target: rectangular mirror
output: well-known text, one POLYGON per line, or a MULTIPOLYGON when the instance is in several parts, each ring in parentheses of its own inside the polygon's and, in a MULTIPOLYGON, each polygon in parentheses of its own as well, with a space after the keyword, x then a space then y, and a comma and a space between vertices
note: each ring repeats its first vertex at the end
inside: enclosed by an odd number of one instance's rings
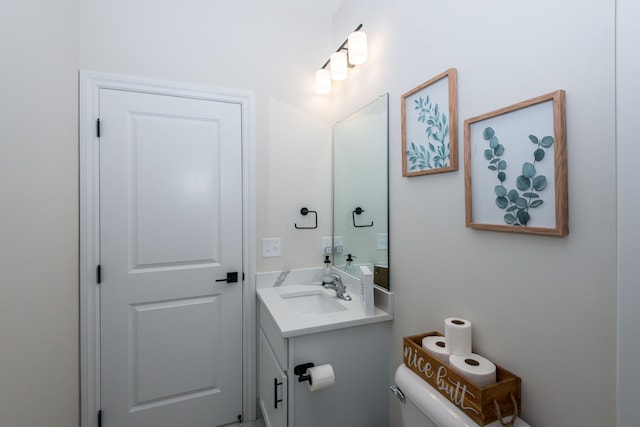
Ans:
POLYGON ((388 250, 389 244, 388 221, 388 94, 385 94, 334 125, 333 199, 333 224, 334 266, 345 272, 358 277, 360 273, 360 266, 367 265, 374 274, 374 283, 389 290, 389 261, 388 250))

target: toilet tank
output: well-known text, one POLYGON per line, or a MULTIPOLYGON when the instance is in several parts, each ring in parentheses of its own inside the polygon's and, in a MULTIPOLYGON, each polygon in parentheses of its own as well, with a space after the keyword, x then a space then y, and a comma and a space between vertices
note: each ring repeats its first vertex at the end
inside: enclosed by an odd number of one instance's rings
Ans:
MULTIPOLYGON (((401 404, 401 411, 403 423, 403 427, 479 427, 476 423, 456 406, 403 364, 397 368, 395 375, 395 382, 407 401, 401 404)), ((526 422, 518 418, 516 423, 516 427, 531 427, 526 422)), ((500 421, 496 421, 484 427, 501 427, 500 421)))

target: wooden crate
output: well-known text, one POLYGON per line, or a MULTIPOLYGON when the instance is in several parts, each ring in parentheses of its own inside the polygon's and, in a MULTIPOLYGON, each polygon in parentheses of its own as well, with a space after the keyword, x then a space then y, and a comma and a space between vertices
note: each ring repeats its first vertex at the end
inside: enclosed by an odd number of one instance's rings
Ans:
POLYGON ((403 363, 440 393, 447 398, 477 423, 482 426, 496 421, 498 417, 495 406, 494 400, 498 403, 501 415, 507 417, 514 414, 514 407, 511 395, 515 400, 519 411, 521 404, 521 381, 519 377, 496 364, 497 382, 480 388, 450 367, 441 363, 438 359, 432 356, 422 348, 422 339, 427 336, 443 336, 437 332, 429 332, 423 334, 405 337, 403 339, 403 363))

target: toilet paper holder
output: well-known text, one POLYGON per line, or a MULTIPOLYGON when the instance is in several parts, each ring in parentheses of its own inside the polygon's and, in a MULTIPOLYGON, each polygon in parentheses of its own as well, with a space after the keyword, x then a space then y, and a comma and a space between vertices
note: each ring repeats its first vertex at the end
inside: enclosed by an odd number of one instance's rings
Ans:
POLYGON ((305 364, 301 364, 294 367, 294 375, 298 376, 298 382, 310 381, 309 382, 311 385, 312 383, 311 375, 307 375, 306 373, 309 368, 315 367, 315 363, 303 363, 305 364))

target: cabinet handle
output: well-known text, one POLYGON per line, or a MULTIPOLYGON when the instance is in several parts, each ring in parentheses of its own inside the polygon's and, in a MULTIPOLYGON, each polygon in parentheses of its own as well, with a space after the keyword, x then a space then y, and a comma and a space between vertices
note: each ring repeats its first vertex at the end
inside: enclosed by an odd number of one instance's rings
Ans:
POLYGON ((277 378, 274 378, 274 409, 278 409, 278 403, 283 401, 283 399, 277 399, 277 387, 283 384, 282 382, 278 382, 277 378))

